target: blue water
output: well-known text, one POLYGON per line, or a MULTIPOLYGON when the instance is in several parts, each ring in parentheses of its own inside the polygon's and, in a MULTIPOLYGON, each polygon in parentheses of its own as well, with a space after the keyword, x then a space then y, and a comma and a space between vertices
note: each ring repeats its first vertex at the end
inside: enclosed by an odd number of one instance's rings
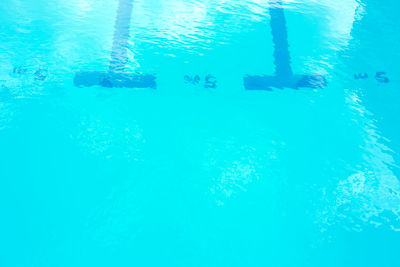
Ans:
POLYGON ((53 0, 1 0, 0 5, 0 267, 175 266, 400 266, 400 172, 398 167, 400 158, 400 67, 399 1, 355 0, 287 1, 225 0, 120 0, 125 5, 118 9, 118 0, 53 0), (119 86, 127 83, 120 76, 155 77, 155 88, 128 88, 119 86), (84 75, 82 83, 98 82, 93 86, 77 85, 77 75, 88 72, 101 73, 101 82, 84 75), (246 77, 268 77, 257 88, 244 86, 246 77), (299 83, 295 75, 308 75, 319 79, 299 83))

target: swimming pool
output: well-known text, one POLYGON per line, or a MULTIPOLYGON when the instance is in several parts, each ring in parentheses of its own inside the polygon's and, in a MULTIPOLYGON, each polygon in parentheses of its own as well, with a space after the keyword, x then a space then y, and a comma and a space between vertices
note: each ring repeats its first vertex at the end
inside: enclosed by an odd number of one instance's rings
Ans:
POLYGON ((69 0, 2 0, 0 7, 0 266, 312 266, 400 266, 400 189, 398 164, 400 147, 399 62, 400 31, 396 1, 346 0, 296 1, 226 0, 69 0))

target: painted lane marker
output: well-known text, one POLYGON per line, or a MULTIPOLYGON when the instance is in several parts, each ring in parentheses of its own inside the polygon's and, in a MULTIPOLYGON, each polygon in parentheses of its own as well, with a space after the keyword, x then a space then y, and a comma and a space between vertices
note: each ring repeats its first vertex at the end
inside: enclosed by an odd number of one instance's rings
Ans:
POLYGON ((244 78, 244 85, 247 90, 272 90, 272 88, 290 88, 294 89, 303 88, 321 88, 325 87, 327 83, 325 77, 321 75, 294 75, 291 66, 288 39, 288 35, 286 26, 286 22, 283 5, 281 0, 269 0, 270 7, 269 10, 271 19, 270 23, 274 46, 274 52, 275 76, 251 76, 249 75, 244 78))
POLYGON ((128 42, 130 35, 130 24, 133 7, 133 0, 120 0, 116 19, 113 43, 109 68, 109 71, 81 71, 76 74, 74 80, 75 86, 95 86, 97 85, 105 87, 115 87, 138 88, 156 88, 156 78, 154 75, 144 74, 133 74, 124 72, 125 66, 128 60, 128 42))

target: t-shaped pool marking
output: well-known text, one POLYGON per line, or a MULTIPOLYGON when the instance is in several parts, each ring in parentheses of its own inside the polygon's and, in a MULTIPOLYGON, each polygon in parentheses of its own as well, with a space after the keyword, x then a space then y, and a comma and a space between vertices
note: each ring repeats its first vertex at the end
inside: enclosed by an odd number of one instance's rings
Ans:
POLYGON ((133 7, 133 0, 120 0, 118 10, 115 27, 113 43, 109 68, 109 71, 82 71, 75 74, 74 83, 77 86, 93 86, 97 85, 105 87, 116 87, 139 88, 156 88, 156 78, 154 75, 132 74, 126 73, 123 71, 128 60, 128 53, 127 49, 130 31, 130 24, 133 7))
POLYGON ((286 26, 286 21, 284 11, 281 0, 269 0, 270 8, 270 12, 271 22, 270 20, 274 46, 274 63, 276 67, 274 76, 246 76, 244 79, 244 83, 246 90, 270 90, 273 88, 291 88, 295 89, 302 88, 321 88, 325 86, 327 82, 324 76, 320 75, 294 75, 291 68, 287 29, 286 26))

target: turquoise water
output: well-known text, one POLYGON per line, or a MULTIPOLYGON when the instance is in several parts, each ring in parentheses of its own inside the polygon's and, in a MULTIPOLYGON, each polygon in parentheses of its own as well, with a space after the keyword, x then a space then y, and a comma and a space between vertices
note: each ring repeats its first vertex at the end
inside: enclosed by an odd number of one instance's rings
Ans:
POLYGON ((400 174, 398 166, 400 147, 399 120, 400 74, 400 21, 398 17, 398 1, 356 0, 285 1, 215 0, 133 0, 132 12, 125 6, 118 10, 118 0, 24 0, 2 0, 0 4, 0 265, 5 267, 150 266, 400 266, 400 174), (156 77, 156 88, 124 88, 113 86, 115 80, 105 79, 100 86, 76 86, 76 75, 83 71, 112 72, 115 66, 123 68, 124 73, 156 77), (318 75, 327 81, 314 88, 271 88, 267 90, 245 90, 244 77, 259 75, 278 77, 280 83, 287 82, 286 76, 278 74, 288 63, 295 75, 318 75), (115 25, 117 14, 131 14, 129 29, 115 25), (286 32, 291 61, 283 54, 286 32))

